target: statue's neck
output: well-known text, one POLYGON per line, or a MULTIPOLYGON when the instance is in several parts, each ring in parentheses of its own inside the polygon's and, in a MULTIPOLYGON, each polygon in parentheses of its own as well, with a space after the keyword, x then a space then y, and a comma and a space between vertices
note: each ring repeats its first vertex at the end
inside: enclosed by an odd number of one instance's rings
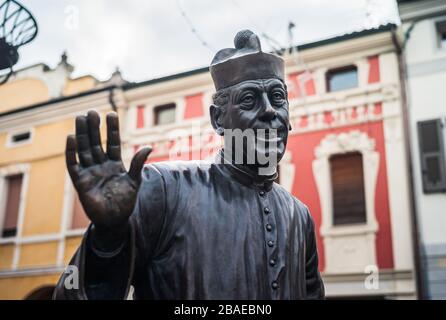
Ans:
POLYGON ((254 164, 241 164, 235 163, 233 159, 228 159, 228 156, 225 157, 224 149, 219 150, 220 162, 229 166, 243 174, 250 176, 254 181, 262 182, 267 181, 274 181, 277 177, 277 168, 275 167, 270 168, 261 166, 254 164), (264 174, 259 174, 260 171, 264 174))

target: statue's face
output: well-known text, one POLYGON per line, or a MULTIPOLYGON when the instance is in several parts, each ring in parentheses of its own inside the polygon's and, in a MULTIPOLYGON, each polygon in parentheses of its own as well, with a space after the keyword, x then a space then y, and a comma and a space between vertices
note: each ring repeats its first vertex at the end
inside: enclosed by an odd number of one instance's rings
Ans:
MULTIPOLYGON (((276 158, 276 165, 283 156, 285 152, 289 128, 289 109, 286 88, 282 81, 275 79, 265 79, 261 80, 251 80, 245 81, 230 88, 229 97, 226 107, 219 121, 221 125, 225 130, 225 139, 227 129, 239 129, 243 132, 247 129, 254 129, 256 140, 255 146, 254 144, 243 145, 243 152, 245 155, 254 148, 257 155, 271 157, 273 154, 276 158)), ((257 159, 255 164, 259 165, 257 159)))

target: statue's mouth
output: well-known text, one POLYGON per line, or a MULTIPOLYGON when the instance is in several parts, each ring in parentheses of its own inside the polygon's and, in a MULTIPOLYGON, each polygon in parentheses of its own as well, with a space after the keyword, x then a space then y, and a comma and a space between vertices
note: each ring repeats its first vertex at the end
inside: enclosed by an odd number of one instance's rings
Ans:
POLYGON ((256 140, 262 142, 267 142, 272 143, 276 142, 277 143, 282 141, 286 138, 287 130, 285 129, 280 128, 278 129, 273 129, 257 130, 256 135, 256 140))

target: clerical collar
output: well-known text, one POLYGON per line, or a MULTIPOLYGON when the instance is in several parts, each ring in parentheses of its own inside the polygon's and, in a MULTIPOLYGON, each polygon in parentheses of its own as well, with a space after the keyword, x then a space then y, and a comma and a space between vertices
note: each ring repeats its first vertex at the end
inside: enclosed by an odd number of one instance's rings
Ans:
POLYGON ((238 181, 246 185, 254 185, 260 188, 262 188, 268 191, 271 190, 273 183, 277 179, 278 175, 277 170, 273 175, 269 176, 264 175, 260 175, 247 168, 244 166, 235 164, 228 160, 224 158, 224 151, 222 148, 217 154, 215 159, 215 163, 222 165, 222 167, 227 169, 232 177, 238 181))

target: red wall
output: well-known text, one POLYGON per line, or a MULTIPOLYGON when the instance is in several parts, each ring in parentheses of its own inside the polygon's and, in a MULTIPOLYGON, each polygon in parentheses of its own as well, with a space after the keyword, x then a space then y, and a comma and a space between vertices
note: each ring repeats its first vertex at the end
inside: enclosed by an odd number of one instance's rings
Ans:
POLYGON ((144 127, 145 125, 145 116, 144 118, 145 105, 138 105, 137 107, 137 111, 136 128, 138 128, 139 129, 144 127))
POLYGON ((204 115, 203 104, 203 93, 187 96, 185 98, 185 108, 184 119, 188 119, 197 117, 201 117, 204 115))
POLYGON ((299 98, 303 96, 311 96, 316 93, 314 80, 312 74, 309 72, 300 72, 296 73, 288 74, 288 98, 290 99, 299 98))
MULTIPOLYGON (((385 146, 382 120, 365 123, 294 134, 289 137, 287 149, 291 152, 293 163, 296 167, 292 193, 308 206, 315 221, 321 270, 325 270, 325 261, 323 243, 319 231, 321 223, 321 210, 319 197, 312 169, 312 163, 315 158, 314 150, 328 134, 337 134, 357 130, 364 132, 376 141, 376 150, 379 154, 379 165, 375 196, 375 213, 379 228, 376 239, 376 248, 377 264, 380 269, 390 269, 394 267, 390 219, 385 146)), ((305 74, 301 73, 289 74, 288 79, 289 99, 299 98, 305 95, 310 96, 316 94, 314 81, 310 72, 305 74), (305 81, 299 81, 300 77, 305 81)), ((185 119, 204 116, 203 101, 203 93, 185 97, 185 119)), ((369 70, 368 75, 368 83, 375 83, 380 81, 379 56, 368 57, 369 70)), ((167 155, 157 156, 158 146, 154 145, 154 156, 149 158, 149 162, 170 160, 167 155)), ((137 128, 144 127, 143 106, 138 106, 137 128)), ((331 112, 324 112, 323 121, 329 125, 335 124, 336 120, 331 112)), ((204 158, 203 153, 196 152, 183 154, 184 160, 204 158)), ((301 117, 299 122, 295 124, 298 130, 309 126, 307 117, 301 117)), ((382 113, 381 103, 377 103, 372 111, 378 116, 382 113)), ((358 116, 357 109, 353 108, 349 121, 355 121, 358 116)), ((212 140, 214 136, 205 137, 204 145, 212 140)), ((171 148, 175 142, 169 142, 166 148, 171 148)), ((190 139, 188 142, 191 146, 196 144, 190 139)), ((208 148, 204 147, 204 152, 206 157, 208 148)), ((135 152, 139 148, 135 145, 135 152)))
POLYGON ((296 171, 292 192, 297 197, 308 206, 315 221, 317 232, 318 249, 320 258, 320 269, 324 271, 325 265, 324 249, 319 230, 321 223, 321 210, 319 197, 312 169, 312 163, 315 158, 314 152, 315 148, 328 133, 338 134, 342 132, 348 132, 352 130, 359 130, 365 132, 376 141, 376 150, 380 155, 378 175, 376 188, 375 207, 376 218, 378 222, 379 228, 376 239, 377 257, 378 268, 393 268, 393 257, 391 233, 389 203, 388 199, 387 172, 385 157, 385 150, 383 129, 381 121, 372 123, 342 127, 328 130, 308 132, 290 136, 287 149, 292 153, 292 160, 295 165, 296 171))

